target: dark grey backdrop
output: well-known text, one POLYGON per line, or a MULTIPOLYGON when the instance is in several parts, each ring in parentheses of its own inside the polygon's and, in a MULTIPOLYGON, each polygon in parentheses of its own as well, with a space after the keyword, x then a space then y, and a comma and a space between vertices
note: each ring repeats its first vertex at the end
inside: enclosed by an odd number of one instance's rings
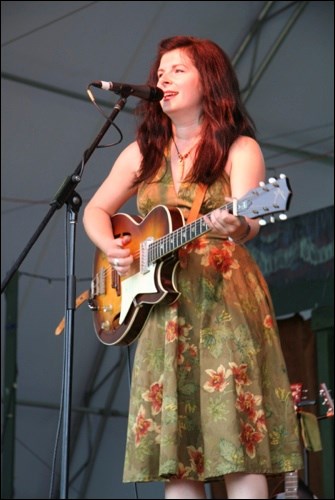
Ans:
MULTIPOLYGON (((178 34, 188 34, 211 38, 222 46, 234 60, 247 106, 257 125, 269 176, 285 173, 290 179, 294 192, 289 216, 305 215, 308 226, 308 213, 333 204, 333 2, 229 2, 158 1, 142 2, 115 1, 95 2, 6 2, 1 2, 2 28, 2 249, 1 274, 3 279, 50 208, 49 204, 65 178, 78 166, 83 154, 105 122, 86 96, 86 87, 92 80, 108 80, 143 84, 159 39, 178 34)), ((66 211, 63 207, 57 211, 20 267, 17 342, 17 390, 14 487, 15 498, 45 498, 49 494, 51 466, 55 443, 62 383, 63 337, 54 336, 54 330, 64 314, 65 234, 66 211)), ((85 392, 94 390, 90 404, 92 411, 81 423, 76 419, 84 413, 74 412, 72 437, 76 440, 70 471, 70 498, 136 498, 135 486, 121 484, 129 387, 126 350, 118 347, 103 347, 94 334, 91 314, 84 304, 75 315, 73 394, 73 408, 83 407, 85 392), (93 412, 104 407, 122 414, 104 419, 93 412)), ((132 111, 137 99, 131 96, 116 122, 125 136, 122 145, 96 151, 86 166, 82 180, 77 189, 85 203, 108 172, 117 154, 133 139, 134 123, 132 111)), ((78 293, 88 288, 94 250, 83 231, 80 214, 77 230, 76 269, 78 293)), ((138 498, 162 497, 161 485, 139 485, 138 498)), ((104 108, 108 115, 117 97, 113 94, 96 90, 96 98, 104 100, 104 108)), ((4 349, 5 294, 2 294, 2 353, 4 349)), ((119 136, 111 128, 102 143, 111 143, 119 136)), ((15 361, 15 352, 1 363, 2 369, 15 361)), ((134 204, 129 203, 124 210, 135 211, 134 204)))

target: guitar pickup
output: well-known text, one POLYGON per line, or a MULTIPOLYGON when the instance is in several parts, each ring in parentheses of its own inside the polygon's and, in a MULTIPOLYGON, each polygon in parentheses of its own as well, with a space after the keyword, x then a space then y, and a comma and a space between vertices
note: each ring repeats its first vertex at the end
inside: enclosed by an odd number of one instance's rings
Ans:
POLYGON ((150 266, 153 262, 152 258, 150 261, 149 256, 149 250, 150 244, 154 241, 154 237, 150 237, 140 243, 140 271, 143 275, 144 274, 150 271, 150 266))

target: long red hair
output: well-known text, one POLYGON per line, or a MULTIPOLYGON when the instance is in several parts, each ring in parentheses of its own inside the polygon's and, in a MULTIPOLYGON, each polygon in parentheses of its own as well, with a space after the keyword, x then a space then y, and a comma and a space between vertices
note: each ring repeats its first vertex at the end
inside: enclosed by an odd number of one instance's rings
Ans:
MULTIPOLYGON (((158 80, 157 73, 162 56, 169 51, 176 49, 183 49, 196 67, 200 75, 203 90, 202 137, 198 146, 193 168, 188 179, 193 182, 201 182, 210 186, 218 177, 223 175, 223 170, 226 163, 230 147, 239 135, 245 135, 255 138, 255 127, 241 100, 239 85, 235 71, 226 53, 215 43, 210 40, 187 36, 175 36, 162 40, 159 45, 156 58, 151 68, 147 82, 151 86, 156 86, 158 80)), ((162 110, 159 103, 141 101, 137 107, 136 112, 141 121, 138 127, 136 137, 143 158, 139 175, 135 184, 152 178, 162 164, 164 152, 172 137, 172 131, 171 120, 162 110)))

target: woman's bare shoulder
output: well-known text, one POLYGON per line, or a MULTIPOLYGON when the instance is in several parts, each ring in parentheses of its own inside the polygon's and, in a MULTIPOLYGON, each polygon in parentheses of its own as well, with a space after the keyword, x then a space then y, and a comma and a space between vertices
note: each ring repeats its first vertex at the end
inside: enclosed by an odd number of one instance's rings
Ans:
POLYGON ((140 167, 141 161, 142 161, 142 157, 138 143, 134 141, 124 148, 121 152, 117 158, 113 167, 114 172, 115 171, 127 169, 130 172, 136 173, 140 167))
POLYGON ((261 149, 259 144, 257 140, 251 137, 247 136, 239 136, 234 142, 231 147, 230 152, 231 153, 237 153, 242 152, 240 153, 251 151, 255 152, 257 151, 261 152, 261 149))

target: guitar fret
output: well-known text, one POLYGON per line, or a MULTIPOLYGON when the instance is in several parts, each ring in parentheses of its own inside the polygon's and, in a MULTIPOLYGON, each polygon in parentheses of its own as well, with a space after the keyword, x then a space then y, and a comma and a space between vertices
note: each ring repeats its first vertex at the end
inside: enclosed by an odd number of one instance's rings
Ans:
POLYGON ((187 232, 184 228, 180 228, 182 229, 179 232, 179 237, 178 246, 182 246, 186 243, 187 239, 187 232))

